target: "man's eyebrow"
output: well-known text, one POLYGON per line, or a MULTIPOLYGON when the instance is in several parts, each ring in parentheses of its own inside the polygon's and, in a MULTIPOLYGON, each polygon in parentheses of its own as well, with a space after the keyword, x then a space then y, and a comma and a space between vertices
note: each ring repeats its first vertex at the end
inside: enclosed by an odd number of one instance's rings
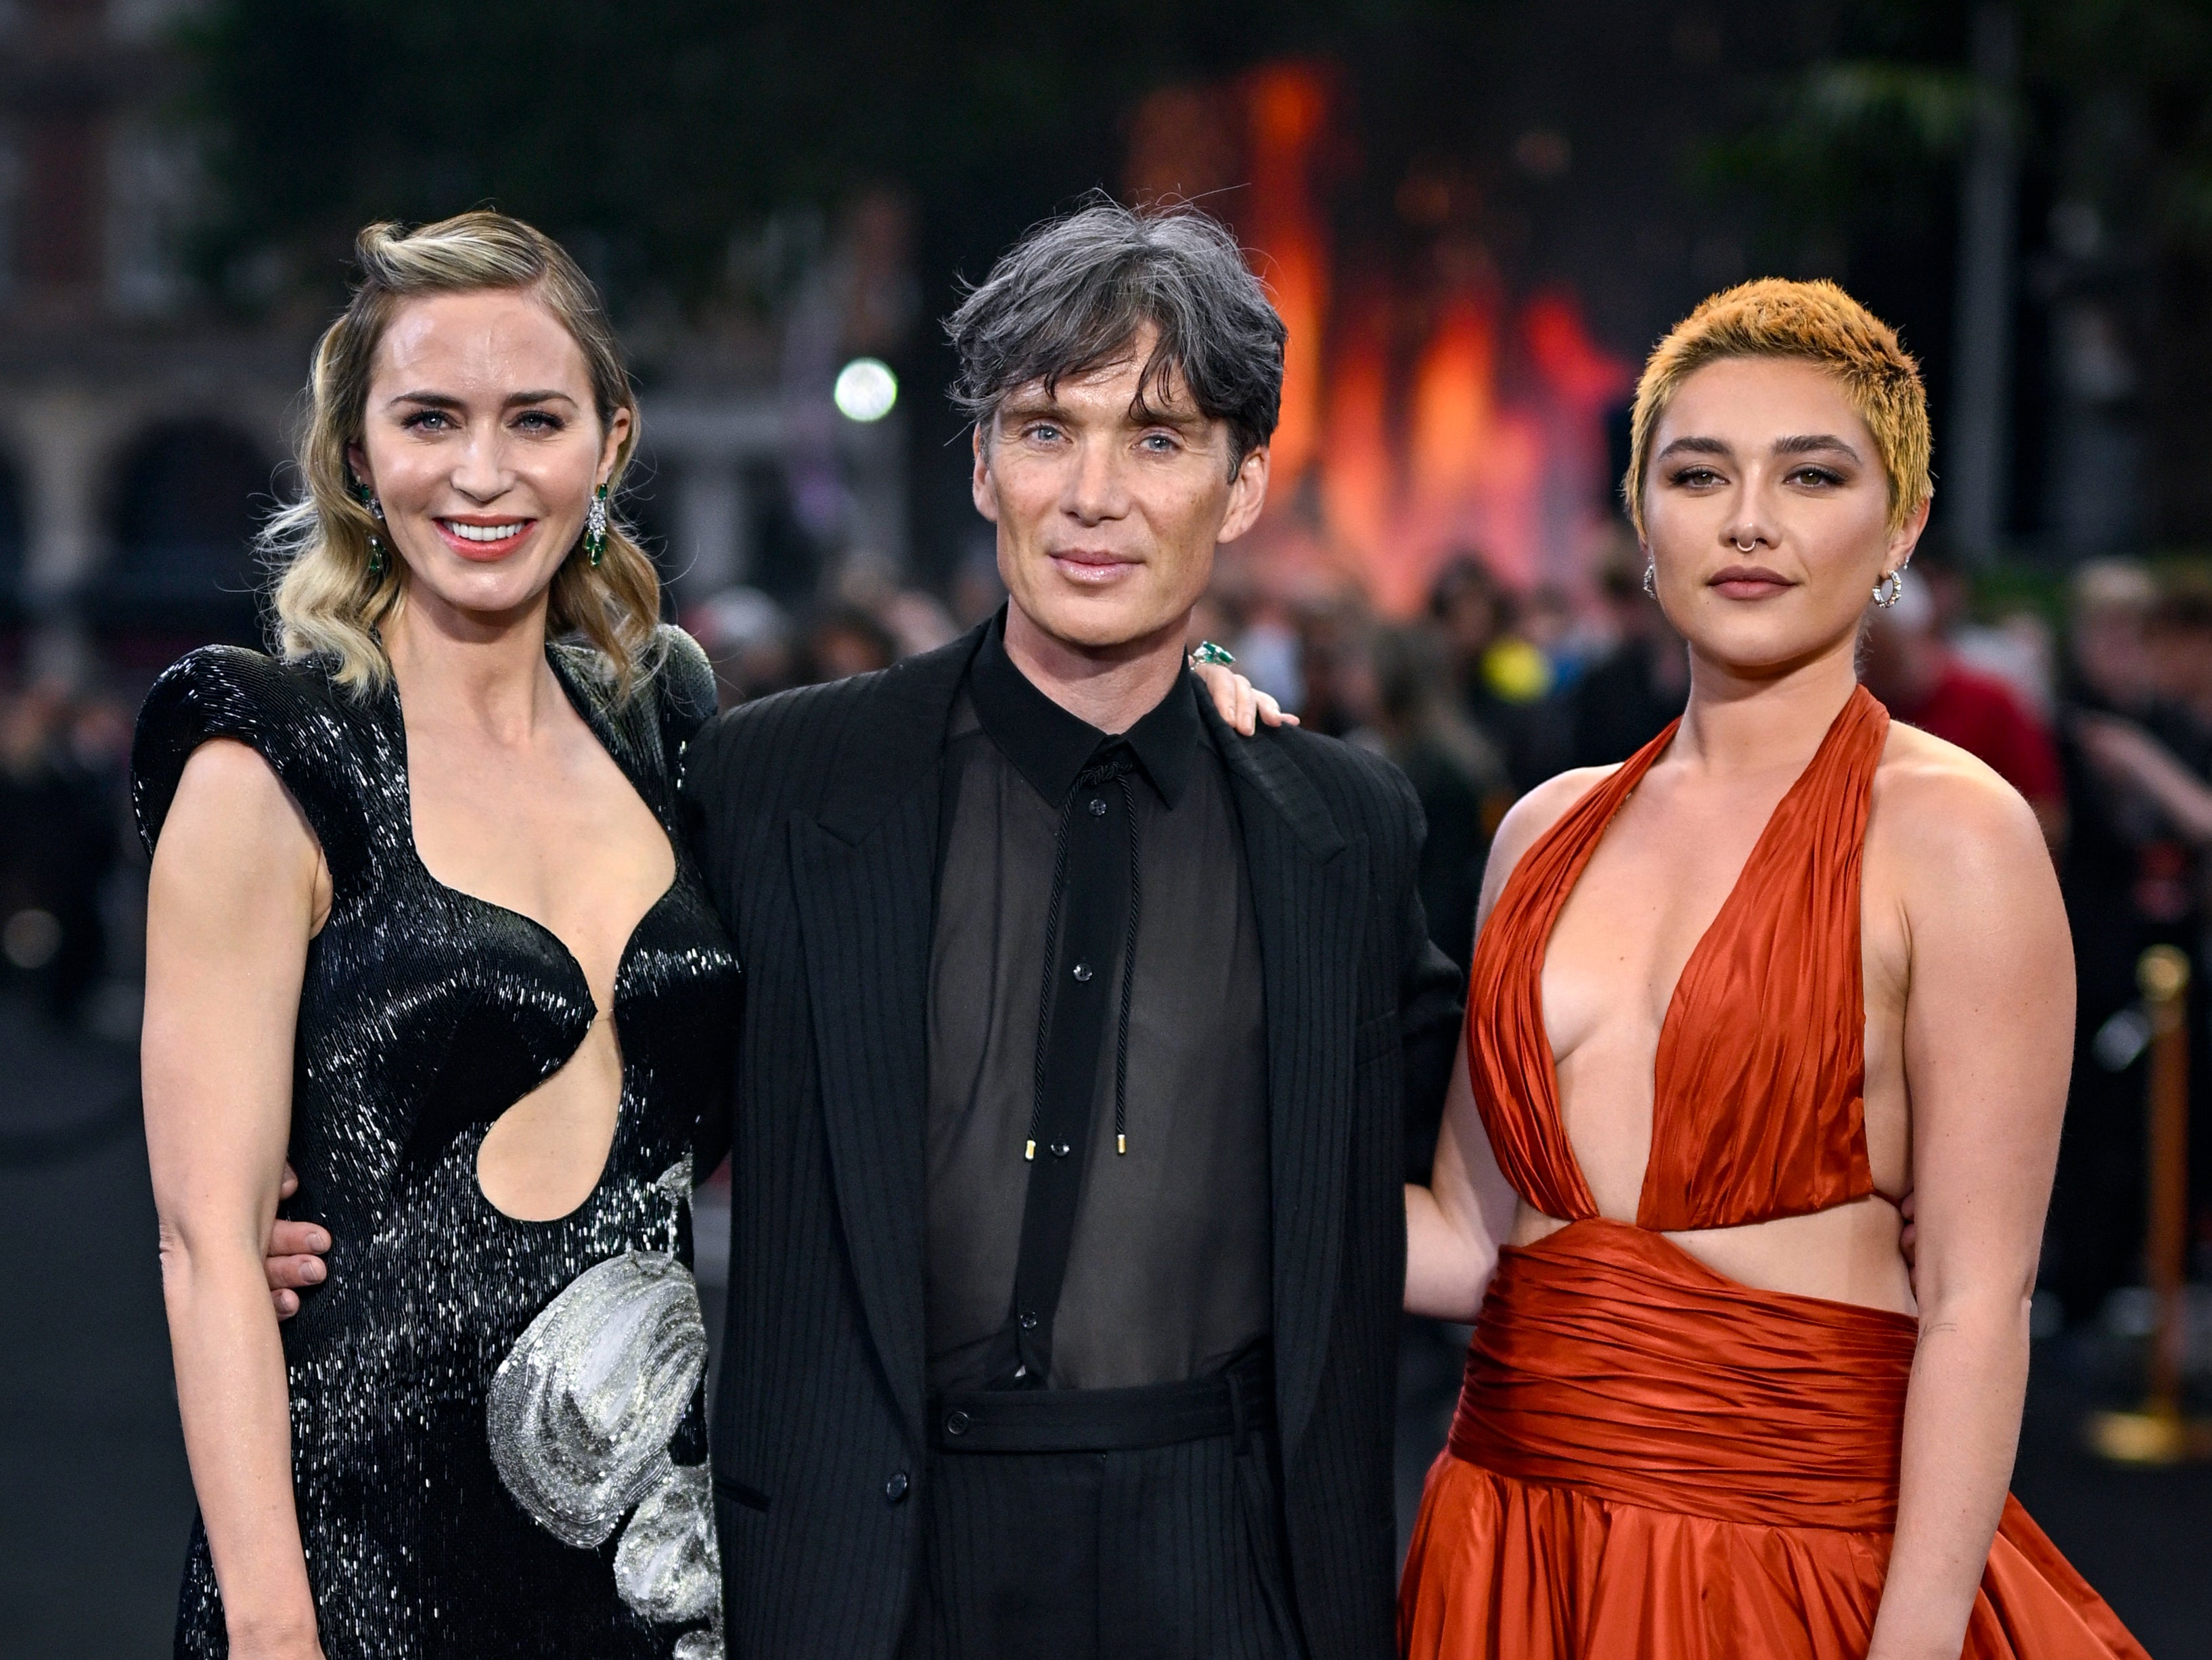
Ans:
POLYGON ((1773 454, 1785 456, 1832 452, 1838 452, 1855 461, 1861 459, 1856 447, 1844 439, 1834 435, 1816 434, 1789 436, 1776 440, 1772 447, 1773 454))
POLYGON ((1180 431, 1199 430, 1211 424, 1203 411, 1191 407, 1162 407, 1148 403, 1140 396, 1132 402, 1127 412, 1128 419, 1136 425, 1164 425, 1180 431))
POLYGON ((1033 386, 1006 393, 999 406, 1000 416, 1034 416, 1059 413, 1063 406, 1056 395, 1033 386))

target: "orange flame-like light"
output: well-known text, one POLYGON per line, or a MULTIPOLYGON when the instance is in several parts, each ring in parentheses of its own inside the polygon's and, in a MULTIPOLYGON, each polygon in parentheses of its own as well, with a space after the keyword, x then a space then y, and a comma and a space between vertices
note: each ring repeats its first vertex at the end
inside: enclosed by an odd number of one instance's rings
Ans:
POLYGON ((1213 93, 1155 93, 1133 124, 1132 168, 1139 194, 1211 180, 1240 144, 1248 188, 1225 200, 1289 330, 1280 420, 1273 444, 1273 484, 1257 539, 1274 552, 1351 562, 1385 611, 1416 610, 1438 563, 1457 550, 1480 550, 1502 578, 1517 584, 1574 581, 1603 506, 1604 416, 1630 386, 1629 368, 1592 341, 1572 296, 1555 290, 1509 313, 1479 246, 1428 301, 1433 323, 1404 358, 1391 325, 1402 310, 1395 285, 1376 276, 1340 285, 1317 179, 1337 106, 1328 71, 1308 63, 1269 64, 1213 93), (1218 108, 1237 113, 1216 124, 1206 113, 1218 108))

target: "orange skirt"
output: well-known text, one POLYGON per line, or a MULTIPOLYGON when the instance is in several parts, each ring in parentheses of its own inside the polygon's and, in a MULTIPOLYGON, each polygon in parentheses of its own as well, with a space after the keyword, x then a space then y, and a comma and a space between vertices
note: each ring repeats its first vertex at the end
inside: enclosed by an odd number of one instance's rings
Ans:
MULTIPOLYGON (((1503 1254, 1478 1324, 1450 1439, 1430 1474, 1401 1590, 1400 1650, 1424 1660, 1842 1660, 1864 1655, 1882 1587, 1894 1516, 1904 1403, 1917 1333, 1911 1318, 1836 1302, 1751 1290, 1710 1271, 1660 1235, 1616 1222, 1590 1220, 1503 1254)), ((1969 1623, 1964 1656, 2048 1660, 2148 1659, 2119 1621, 2009 1496, 1969 1623)))

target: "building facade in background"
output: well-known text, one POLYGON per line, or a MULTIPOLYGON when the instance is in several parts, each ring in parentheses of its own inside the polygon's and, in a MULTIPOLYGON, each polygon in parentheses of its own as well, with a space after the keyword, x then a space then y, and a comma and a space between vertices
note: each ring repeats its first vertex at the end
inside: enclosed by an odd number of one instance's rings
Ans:
MULTIPOLYGON (((136 680, 206 640, 258 641, 261 633, 252 533, 279 492, 313 339, 342 296, 338 271, 304 299, 278 297, 250 318, 209 304, 189 279, 182 253, 198 200, 192 137, 173 119, 184 74, 172 33, 191 15, 191 0, 0 0, 0 673, 80 680, 101 665, 136 680)), ((811 591, 841 561, 897 572, 907 555, 902 410, 865 423, 840 415, 831 395, 840 366, 854 350, 884 350, 906 325, 903 222, 895 204, 871 200, 812 235, 785 316, 624 325, 644 394, 646 442, 627 508, 657 549, 678 604, 759 581, 787 595, 811 591)))

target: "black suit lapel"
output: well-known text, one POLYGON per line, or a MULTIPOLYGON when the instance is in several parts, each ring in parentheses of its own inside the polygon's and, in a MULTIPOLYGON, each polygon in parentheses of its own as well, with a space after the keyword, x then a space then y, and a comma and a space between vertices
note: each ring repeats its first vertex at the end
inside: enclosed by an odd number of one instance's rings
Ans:
POLYGON ((927 1104, 927 1018, 939 814, 939 767, 951 705, 982 631, 890 670, 871 696, 860 702, 828 764, 821 814, 793 813, 789 842, 825 1123, 840 1213, 866 1317, 889 1380, 917 1437, 922 1432, 924 1377, 925 1140, 927 1104))
POLYGON ((1343 1243, 1347 1157, 1353 1095, 1357 974, 1368 889, 1364 838, 1346 841, 1312 783, 1273 739, 1238 738, 1207 707, 1206 711, 1235 784, 1262 957, 1268 1051, 1273 1207, 1274 1342, 1279 1415, 1285 1449, 1296 1448, 1312 1411, 1322 1371, 1343 1243))

